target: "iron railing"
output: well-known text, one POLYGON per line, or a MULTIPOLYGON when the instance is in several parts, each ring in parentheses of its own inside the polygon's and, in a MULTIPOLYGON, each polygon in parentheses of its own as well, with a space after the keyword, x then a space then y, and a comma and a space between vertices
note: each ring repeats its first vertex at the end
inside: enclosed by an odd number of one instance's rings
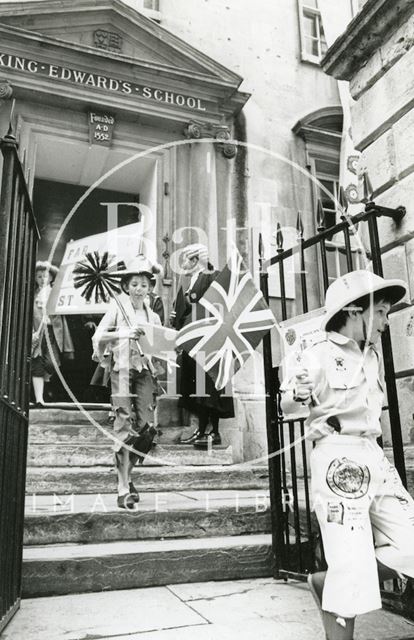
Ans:
MULTIPOLYGON (((311 510, 308 455, 312 445, 304 440, 304 419, 286 420, 281 410, 279 369, 278 364, 272 362, 271 338, 268 334, 263 341, 266 399, 266 414, 268 443, 273 552, 276 577, 306 579, 306 574, 322 568, 324 561, 317 522, 311 510)), ((276 237, 277 255, 265 262, 262 240, 259 236, 260 276, 260 286, 265 299, 269 301, 269 267, 277 264, 280 290, 279 317, 283 321, 309 311, 309 292, 319 287, 321 297, 331 283, 327 255, 327 243, 334 236, 343 238, 342 250, 345 255, 345 265, 348 272, 355 269, 355 251, 352 247, 351 236, 359 224, 366 223, 370 245, 368 253, 374 273, 383 276, 377 220, 380 216, 392 217, 397 224, 405 214, 405 208, 391 209, 368 202, 362 212, 351 217, 344 215, 338 224, 328 229, 324 227, 322 205, 318 204, 318 234, 305 240, 300 215, 297 224, 297 245, 285 250, 281 227, 277 225, 276 237), (301 310, 296 309, 286 297, 285 261, 298 253, 301 310)), ((388 402, 389 417, 395 465, 405 486, 407 483, 402 435, 390 332, 386 331, 382 336, 382 346, 388 402)))
POLYGON ((30 383, 30 362, 36 247, 39 236, 23 171, 17 151, 17 142, 10 127, 8 134, 0 141, 0 149, 3 156, 3 166, 0 197, 0 396, 0 633, 18 608, 20 603, 26 461, 30 383))

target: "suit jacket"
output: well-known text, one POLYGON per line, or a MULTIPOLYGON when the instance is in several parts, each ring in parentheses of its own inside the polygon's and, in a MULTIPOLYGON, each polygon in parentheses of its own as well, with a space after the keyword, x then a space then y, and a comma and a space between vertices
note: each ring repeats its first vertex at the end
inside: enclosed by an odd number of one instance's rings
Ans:
MULTIPOLYGON (((194 319, 193 314, 193 305, 197 303, 207 290, 211 284, 219 274, 219 270, 200 272, 195 282, 190 289, 184 292, 183 282, 179 288, 174 306, 175 315, 174 326, 177 330, 181 329, 184 325, 188 324, 194 319)), ((195 318, 204 317, 204 310, 198 308, 195 315, 195 318)))

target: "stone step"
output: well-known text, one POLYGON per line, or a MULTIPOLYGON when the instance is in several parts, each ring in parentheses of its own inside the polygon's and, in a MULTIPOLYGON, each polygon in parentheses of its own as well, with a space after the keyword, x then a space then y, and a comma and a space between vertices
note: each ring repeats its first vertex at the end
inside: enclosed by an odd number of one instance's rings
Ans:
MULTIPOLYGON (((27 464, 34 467, 57 467, 76 466, 80 467, 99 466, 114 467, 114 455, 109 442, 105 444, 89 443, 55 443, 31 443, 28 448, 27 464)), ((210 451, 197 449, 190 445, 171 445, 157 444, 146 457, 143 465, 163 465, 167 464, 207 466, 214 465, 229 465, 233 463, 232 448, 223 446, 215 446, 210 451)))
POLYGON ((95 543, 119 540, 132 540, 229 536, 270 532, 269 492, 265 490, 228 491, 191 491, 179 493, 142 493, 134 511, 127 511, 116 508, 116 494, 89 494, 69 496, 29 496, 26 501, 24 531, 24 544, 29 545, 40 545, 64 543, 95 543))
MULTIPOLYGON (((156 492, 161 490, 165 492, 170 491, 228 489, 267 489, 269 484, 267 465, 256 466, 240 465, 216 466, 144 466, 136 468, 133 474, 134 483, 140 491, 156 492)), ((114 470, 109 467, 98 466, 92 467, 37 467, 29 466, 27 470, 26 489, 27 494, 83 494, 98 493, 107 494, 116 492, 116 478, 114 470)))
MULTIPOLYGON (((42 423, 34 423, 30 422, 29 433, 29 444, 55 443, 103 443, 111 441, 109 436, 113 434, 112 428, 107 421, 107 413, 101 421, 98 421, 99 427, 91 423, 66 424, 48 422, 42 423)), ((180 438, 185 438, 190 436, 194 432, 194 428, 190 426, 163 426, 158 429, 157 442, 164 444, 179 444, 180 438)), ((222 433, 223 439, 225 439, 225 432, 222 433)))
POLYGON ((63 424, 68 425, 91 424, 91 417, 95 420, 100 423, 107 420, 110 408, 110 404, 91 405, 93 404, 84 405, 82 410, 75 408, 72 403, 57 403, 50 406, 46 405, 44 409, 30 409, 29 420, 30 425, 40 424, 41 425, 46 425, 50 424, 54 425, 63 424))
POLYGON ((123 589, 215 580, 231 580, 272 576, 272 566, 271 536, 266 534, 226 537, 148 541, 128 541, 81 545, 55 545, 26 547, 23 554, 22 589, 24 598, 123 589))

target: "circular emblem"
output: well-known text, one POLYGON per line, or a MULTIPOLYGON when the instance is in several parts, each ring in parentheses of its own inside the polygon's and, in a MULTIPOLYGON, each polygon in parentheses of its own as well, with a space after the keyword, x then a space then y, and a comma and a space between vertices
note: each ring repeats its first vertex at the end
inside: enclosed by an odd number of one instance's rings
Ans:
POLYGON ((370 473, 367 465, 362 465, 347 458, 334 459, 329 466, 326 477, 327 483, 330 488, 333 492, 341 497, 355 499, 363 497, 367 493, 370 480, 370 473))
POLYGON ((289 346, 293 345, 296 340, 296 333, 294 329, 290 329, 286 332, 285 336, 286 342, 287 342, 289 346))
POLYGON ((350 204, 354 204, 359 203, 360 199, 357 186, 353 184, 351 184, 346 187, 345 192, 347 199, 350 204))

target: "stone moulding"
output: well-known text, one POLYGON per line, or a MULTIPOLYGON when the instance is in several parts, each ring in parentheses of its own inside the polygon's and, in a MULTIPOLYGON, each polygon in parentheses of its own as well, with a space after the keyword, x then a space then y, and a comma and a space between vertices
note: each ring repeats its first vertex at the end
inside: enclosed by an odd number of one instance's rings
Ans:
POLYGON ((329 75, 341 80, 350 80, 361 69, 380 46, 384 44, 407 18, 407 16, 414 13, 414 0, 368 0, 364 5, 361 10, 350 23, 345 31, 328 50, 321 62, 322 69, 329 75))

